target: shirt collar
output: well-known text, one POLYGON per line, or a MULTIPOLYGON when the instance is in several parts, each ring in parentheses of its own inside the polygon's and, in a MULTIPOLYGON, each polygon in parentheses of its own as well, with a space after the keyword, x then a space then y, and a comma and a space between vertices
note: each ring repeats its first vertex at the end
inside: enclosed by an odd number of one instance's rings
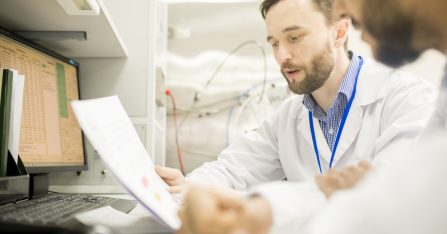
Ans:
POLYGON ((351 51, 349 53, 351 58, 351 62, 340 87, 337 93, 337 95, 342 92, 346 96, 348 101, 351 98, 353 89, 354 89, 355 81, 360 63, 360 59, 359 57, 354 55, 351 51))
MULTIPOLYGON (((349 56, 351 60, 349 67, 342 82, 342 83, 337 92, 337 99, 339 94, 343 94, 348 100, 351 98, 353 89, 354 87, 358 69, 360 65, 360 58, 351 51, 349 51, 349 56)), ((310 94, 305 94, 303 100, 304 105, 309 111, 313 112, 314 116, 318 118, 325 116, 324 111, 319 106, 310 94)))

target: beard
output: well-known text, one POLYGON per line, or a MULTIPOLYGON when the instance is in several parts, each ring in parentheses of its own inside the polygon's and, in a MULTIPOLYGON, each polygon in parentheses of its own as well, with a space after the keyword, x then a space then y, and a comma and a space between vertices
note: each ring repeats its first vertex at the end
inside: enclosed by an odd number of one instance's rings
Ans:
POLYGON ((303 64, 294 64, 290 62, 286 62, 281 65, 281 72, 284 77, 288 83, 289 88, 293 93, 298 94, 309 94, 323 86, 326 81, 329 77, 334 68, 334 59, 333 59, 329 43, 328 43, 325 49, 318 54, 313 57, 311 61, 311 65, 307 66, 303 64), (299 70, 305 74, 304 78, 300 81, 293 80, 289 80, 286 75, 285 69, 299 70))
POLYGON ((423 50, 412 48, 412 42, 415 36, 416 22, 412 17, 404 13, 397 4, 396 1, 390 0, 374 0, 363 4, 363 17, 366 31, 376 40, 377 46, 375 49, 374 54, 377 60, 392 67, 398 67, 414 61, 422 54, 423 50))

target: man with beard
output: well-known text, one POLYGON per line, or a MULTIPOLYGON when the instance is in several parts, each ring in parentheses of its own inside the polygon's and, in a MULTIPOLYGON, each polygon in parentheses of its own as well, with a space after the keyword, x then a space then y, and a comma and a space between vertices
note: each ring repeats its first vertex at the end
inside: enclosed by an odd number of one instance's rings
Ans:
MULTIPOLYGON (((180 213, 184 226, 182 230, 203 230, 203 221, 221 227, 222 233, 266 233, 270 230, 279 233, 329 233, 333 234, 422 233, 445 233, 447 229, 445 219, 447 212, 447 187, 444 180, 447 176, 443 165, 447 164, 447 131, 447 70, 442 82, 437 108, 425 132, 423 139, 403 149, 398 147, 388 152, 390 160, 389 164, 375 166, 363 181, 357 184, 367 170, 368 166, 352 167, 339 171, 332 171, 325 175, 317 178, 318 185, 331 200, 327 201, 310 196, 307 202, 320 209, 315 212, 309 212, 309 216, 305 218, 290 210, 296 209, 296 199, 301 191, 300 185, 291 183, 274 183, 261 186, 256 189, 259 193, 248 198, 243 198, 231 192, 208 187, 196 187, 191 189, 185 198, 183 208, 180 213), (203 204, 207 205, 207 217, 200 216, 200 209, 203 204), (286 195, 273 197, 269 195, 270 191, 286 195), (278 212, 282 207, 283 213, 278 212), (347 188, 353 189, 338 191, 347 188)), ((447 7, 445 0, 420 1, 416 0, 337 0, 335 16, 349 16, 363 31, 363 37, 372 47, 375 56, 383 62, 392 66, 399 66, 413 61, 426 49, 434 49, 447 54, 447 15, 443 13, 447 7)))
MULTIPOLYGON (((305 182, 313 179, 316 175, 325 174, 332 168, 340 169, 363 160, 368 161, 381 161, 393 145, 405 144, 414 141, 428 121, 435 92, 427 83, 408 74, 392 70, 354 53, 346 51, 345 46, 349 29, 349 18, 333 19, 333 0, 265 0, 260 8, 267 27, 267 41, 271 44, 274 55, 291 90, 298 95, 285 100, 276 113, 262 123, 258 130, 248 133, 221 153, 217 161, 207 163, 194 171, 185 179, 178 170, 158 167, 156 172, 175 190, 190 181, 227 187, 242 190, 262 183, 285 180, 302 184, 301 192, 295 194, 296 205, 294 211, 305 217, 309 211, 315 209, 309 201, 309 197, 324 199, 324 195, 316 186, 305 182)), ((269 196, 282 198, 288 194, 276 194, 272 190, 269 196)), ((218 226, 206 225, 219 230, 218 226)), ((207 230, 199 233, 211 233, 207 230)))
MULTIPOLYGON (((262 13, 265 19, 268 34, 267 41, 271 44, 274 55, 291 90, 298 95, 287 99, 271 117, 262 122, 258 129, 245 135, 222 152, 217 161, 207 163, 195 170, 186 178, 176 169, 156 167, 158 174, 171 186, 170 191, 179 191, 188 181, 199 182, 242 190, 258 184, 274 181, 305 182, 313 179, 315 175, 324 174, 332 168, 342 168, 362 161, 378 161, 395 145, 411 142, 415 139, 426 124, 431 113, 435 92, 427 83, 406 73, 391 70, 364 57, 346 51, 345 46, 349 28, 349 19, 344 18, 333 20, 333 0, 266 0, 262 5, 262 13)), ((316 186, 305 187, 296 199, 307 205, 307 196, 324 197, 316 186)))
MULTIPOLYGON (((343 168, 362 160, 369 161, 381 159, 393 144, 401 144, 414 140, 426 124, 432 109, 431 104, 436 93, 427 83, 406 73, 393 71, 368 59, 346 50, 345 46, 349 28, 349 19, 344 18, 333 20, 333 0, 264 0, 262 12, 268 32, 267 41, 271 44, 276 60, 281 67, 281 71, 288 83, 290 90, 299 95, 291 97, 282 103, 277 112, 262 122, 258 129, 247 134, 223 151, 217 161, 206 163, 184 178, 179 170, 163 167, 156 167, 157 172, 170 186, 170 192, 178 192, 190 181, 222 186, 240 190, 259 184, 274 181, 302 182, 313 179, 315 175, 324 174, 331 168, 343 168)), ((308 189, 319 191, 316 186, 308 189)))

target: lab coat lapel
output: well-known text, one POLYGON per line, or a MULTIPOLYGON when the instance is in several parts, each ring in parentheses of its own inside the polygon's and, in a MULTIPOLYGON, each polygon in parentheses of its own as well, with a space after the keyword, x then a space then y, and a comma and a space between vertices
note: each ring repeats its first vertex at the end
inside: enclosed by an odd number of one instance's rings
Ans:
POLYGON ((355 141, 361 128, 362 123, 363 113, 362 108, 358 104, 355 98, 350 111, 342 133, 334 159, 332 166, 335 166, 338 160, 342 157, 355 141))
MULTIPOLYGON (((362 126, 363 116, 364 115, 363 110, 385 96, 386 85, 384 87, 384 79, 388 79, 388 76, 384 76, 383 70, 386 68, 368 59, 364 59, 364 63, 359 76, 356 95, 343 131, 332 166, 335 166, 339 160, 355 142, 362 126)), ((377 127, 376 125, 371 127, 377 127)))
MULTIPOLYGON (((308 143, 312 153, 313 154, 309 156, 313 156, 316 159, 310 127, 308 116, 308 111, 306 108, 302 108, 301 114, 300 112, 299 114, 300 122, 298 126, 298 130, 302 136, 307 142, 308 143)), ((331 152, 321 129, 318 119, 314 118, 313 119, 314 125, 319 154, 321 159, 319 160, 324 159, 327 163, 328 164, 330 160, 331 152)))
MULTIPOLYGON (((339 160, 349 149, 355 142, 362 126, 363 112, 363 108, 374 103, 385 96, 386 87, 384 85, 384 79, 388 79, 384 72, 387 68, 364 57, 364 64, 361 70, 357 86, 357 92, 342 134, 332 166, 335 166, 339 160)), ((298 126, 298 130, 302 136, 308 143, 314 158, 316 157, 315 155, 308 117, 308 110, 303 107, 298 115, 300 122, 298 126)), ((320 159, 325 160, 329 164, 332 151, 329 148, 317 119, 314 118, 314 124, 320 159)))

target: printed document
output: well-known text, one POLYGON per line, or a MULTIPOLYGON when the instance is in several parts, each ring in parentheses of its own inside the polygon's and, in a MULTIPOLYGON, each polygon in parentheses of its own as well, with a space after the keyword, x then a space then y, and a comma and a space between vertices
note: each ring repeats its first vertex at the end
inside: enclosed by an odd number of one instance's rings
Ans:
POLYGON ((117 96, 114 96, 97 99, 80 101, 73 101, 72 106, 81 127, 87 137, 102 159, 104 163, 115 177, 128 191, 132 195, 156 217, 160 221, 166 224, 173 229, 180 229, 180 221, 177 214, 179 206, 174 197, 166 190, 167 185, 156 173, 154 169, 154 165, 148 153, 140 140, 132 123, 120 102, 117 96))

